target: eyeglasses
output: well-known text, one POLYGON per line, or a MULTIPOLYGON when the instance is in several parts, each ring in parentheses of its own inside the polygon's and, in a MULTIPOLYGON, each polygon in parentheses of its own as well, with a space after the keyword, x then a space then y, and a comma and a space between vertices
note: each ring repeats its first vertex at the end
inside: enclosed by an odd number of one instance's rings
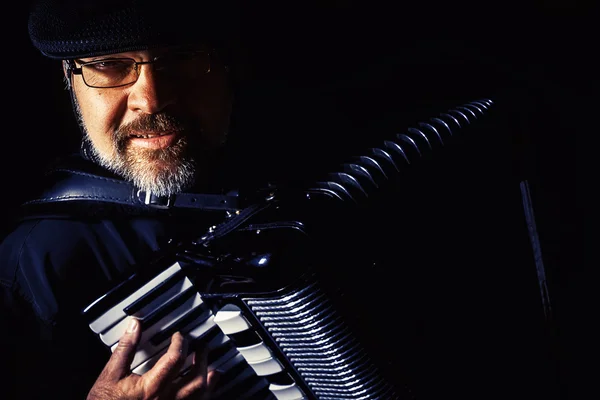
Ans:
POLYGON ((114 88, 134 84, 140 76, 140 65, 153 64, 155 71, 167 74, 180 79, 196 79, 211 72, 211 53, 207 51, 195 50, 194 51, 176 52, 156 57, 148 61, 139 61, 129 58, 108 58, 79 63, 79 67, 71 61, 70 68, 73 74, 81 75, 85 84, 93 88, 114 88))

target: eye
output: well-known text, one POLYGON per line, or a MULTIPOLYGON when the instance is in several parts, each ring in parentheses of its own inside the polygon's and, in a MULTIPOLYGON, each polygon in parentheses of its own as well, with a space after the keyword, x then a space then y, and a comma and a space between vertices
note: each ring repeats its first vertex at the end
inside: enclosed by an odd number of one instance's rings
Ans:
POLYGON ((178 64, 201 61, 208 58, 208 54, 204 52, 198 51, 192 52, 182 52, 170 54, 159 58, 159 62, 163 62, 165 64, 178 64))
POLYGON ((130 69, 134 63, 132 60, 118 59, 110 59, 104 60, 95 61, 91 63, 84 65, 88 68, 94 69, 99 72, 112 72, 125 71, 130 69))
POLYGON ((196 51, 192 52, 184 52, 175 54, 176 59, 182 61, 187 61, 196 60, 207 56, 207 53, 199 51, 196 51))

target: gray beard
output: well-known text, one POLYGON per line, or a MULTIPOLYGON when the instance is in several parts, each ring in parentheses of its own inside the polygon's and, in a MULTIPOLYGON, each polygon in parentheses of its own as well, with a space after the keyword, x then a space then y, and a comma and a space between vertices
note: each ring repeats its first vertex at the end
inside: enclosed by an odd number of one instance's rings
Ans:
MULTIPOLYGON (((199 171, 205 171, 205 176, 199 179, 207 179, 211 169, 211 160, 214 155, 214 146, 211 151, 200 151, 196 156, 202 158, 198 159, 193 156, 192 145, 187 137, 180 137, 175 144, 165 149, 153 150, 128 148, 126 139, 119 139, 116 134, 112 138, 112 145, 110 150, 106 152, 100 152, 90 138, 82 118, 78 103, 74 95, 72 94, 74 109, 78 123, 83 134, 83 139, 98 164, 133 184, 140 190, 159 196, 167 196, 183 192, 197 183, 199 171), (202 166, 198 166, 198 160, 202 160, 202 166)), ((226 132, 220 145, 225 144, 226 132)))
POLYGON ((111 150, 108 154, 98 151, 90 137, 86 128, 76 98, 72 95, 77 121, 83 134, 83 138, 98 164, 133 184, 137 189, 159 196, 167 196, 182 192, 194 184, 197 171, 196 161, 185 154, 188 146, 186 138, 180 138, 175 145, 166 149, 138 151, 128 150, 125 142, 113 136, 111 150))
POLYGON ((83 139, 89 142, 93 155, 101 166, 131 182, 139 189, 160 196, 166 196, 184 191, 194 184, 197 169, 194 160, 183 155, 186 145, 185 138, 180 138, 175 145, 166 149, 154 150, 148 150, 138 149, 134 151, 113 143, 113 151, 109 154, 104 154, 98 151, 86 133, 83 139))

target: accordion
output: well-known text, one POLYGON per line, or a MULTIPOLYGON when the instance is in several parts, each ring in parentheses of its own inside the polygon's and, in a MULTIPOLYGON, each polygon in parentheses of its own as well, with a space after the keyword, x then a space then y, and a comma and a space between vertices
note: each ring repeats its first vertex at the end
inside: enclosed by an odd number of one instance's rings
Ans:
MULTIPOLYGON (((389 278, 366 280, 364 269, 373 264, 374 248, 363 244, 373 240, 367 227, 374 216, 368 211, 375 206, 382 209, 376 218, 380 221, 388 214, 410 216, 413 210, 385 201, 391 191, 394 198, 403 197, 404 180, 422 180, 419 174, 434 165, 439 152, 438 168, 462 140, 470 140, 468 135, 484 134, 485 121, 495 104, 485 98, 458 106, 414 126, 340 165, 337 170, 302 186, 261 191, 251 205, 237 211, 191 243, 179 243, 163 257, 146 266, 83 310, 90 328, 108 348, 114 349, 130 316, 139 318, 142 328, 141 342, 131 366, 132 372, 141 374, 150 369, 166 350, 173 332, 180 331, 190 342, 188 359, 181 372, 183 376, 191 363, 194 349, 210 348, 209 369, 217 369, 223 373, 215 398, 300 400, 365 399, 391 400, 412 398, 410 385, 401 378, 406 367, 389 355, 385 343, 394 328, 394 303, 373 301, 373 292, 390 289, 389 278)), ((398 217, 390 229, 397 229, 398 217)))

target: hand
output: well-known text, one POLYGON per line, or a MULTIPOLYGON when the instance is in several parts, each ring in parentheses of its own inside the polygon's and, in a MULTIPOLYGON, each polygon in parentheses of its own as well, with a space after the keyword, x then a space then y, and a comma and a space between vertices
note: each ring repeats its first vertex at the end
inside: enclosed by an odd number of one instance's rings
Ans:
POLYGON ((167 400, 200 399, 209 394, 216 380, 216 373, 207 371, 206 356, 194 357, 194 363, 189 372, 181 378, 176 380, 187 354, 185 341, 182 335, 178 332, 172 336, 170 345, 167 351, 150 370, 141 375, 130 372, 130 366, 141 336, 140 322, 133 318, 127 330, 120 339, 110 358, 87 396, 87 400, 167 400))

